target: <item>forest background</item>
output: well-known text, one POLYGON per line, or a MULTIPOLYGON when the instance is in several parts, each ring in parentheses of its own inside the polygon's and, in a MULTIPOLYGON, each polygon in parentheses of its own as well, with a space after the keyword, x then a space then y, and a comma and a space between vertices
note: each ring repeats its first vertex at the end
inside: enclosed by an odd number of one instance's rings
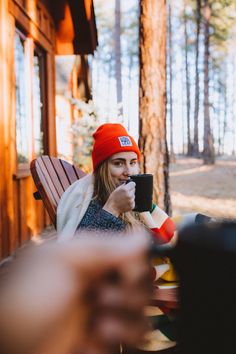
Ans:
MULTIPOLYGON (((151 13, 150 21, 156 20, 160 25, 160 17, 165 15, 157 34, 166 37, 166 55, 163 59, 166 71, 166 98, 165 137, 167 141, 170 161, 170 193, 174 214, 195 211, 200 211, 215 216, 235 218, 236 210, 235 180, 236 174, 236 95, 235 91, 236 75, 236 0, 177 0, 160 1, 165 10, 151 13)), ((147 0, 111 0, 94 0, 98 31, 99 45, 94 57, 89 59, 92 69, 92 101, 82 107, 83 119, 77 120, 72 128, 76 142, 79 134, 83 141, 75 147, 75 156, 84 168, 91 151, 91 140, 88 135, 102 122, 121 122, 137 140, 142 138, 142 106, 140 102, 140 66, 144 65, 145 58, 140 47, 140 27, 142 31, 142 18, 147 0)), ((150 131, 156 127, 149 126, 150 131)), ((149 0, 149 4, 154 2, 149 0)))

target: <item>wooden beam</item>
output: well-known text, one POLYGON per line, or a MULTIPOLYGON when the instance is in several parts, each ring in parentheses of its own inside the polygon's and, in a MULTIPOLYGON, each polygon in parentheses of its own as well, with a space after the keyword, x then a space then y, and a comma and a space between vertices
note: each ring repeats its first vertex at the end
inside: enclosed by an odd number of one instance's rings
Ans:
POLYGON ((97 36, 97 32, 93 2, 92 0, 69 0, 65 2, 61 1, 60 4, 59 13, 54 9, 53 15, 57 20, 57 54, 93 54, 98 44, 97 36), (63 8, 64 14, 61 14, 63 8))
POLYGON ((92 0, 69 0, 70 10, 71 8, 72 17, 74 25, 74 30, 75 34, 73 43, 74 45, 74 50, 75 54, 93 54, 98 44, 96 23, 95 20, 95 16, 93 2, 92 0))
POLYGON ((22 7, 18 1, 14 0, 9 0, 9 11, 14 17, 19 25, 38 43, 46 49, 44 50, 50 51, 55 44, 55 39, 54 24, 52 19, 49 14, 44 7, 40 2, 37 5, 33 10, 32 6, 28 13, 26 8, 22 7))

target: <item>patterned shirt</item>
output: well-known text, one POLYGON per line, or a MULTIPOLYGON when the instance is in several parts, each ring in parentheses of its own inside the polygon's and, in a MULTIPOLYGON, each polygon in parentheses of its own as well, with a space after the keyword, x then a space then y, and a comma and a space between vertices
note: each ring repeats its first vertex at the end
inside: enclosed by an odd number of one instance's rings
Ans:
POLYGON ((92 230, 111 231, 121 231, 125 230, 126 226, 126 224, 123 220, 104 210, 97 200, 92 200, 90 203, 88 208, 85 214, 77 228, 77 230, 82 229, 92 230))

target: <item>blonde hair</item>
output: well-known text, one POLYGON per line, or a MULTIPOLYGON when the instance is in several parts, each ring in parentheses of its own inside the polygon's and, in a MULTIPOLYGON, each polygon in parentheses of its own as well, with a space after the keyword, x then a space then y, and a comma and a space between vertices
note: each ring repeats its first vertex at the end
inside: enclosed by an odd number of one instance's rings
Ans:
MULTIPOLYGON (((110 173, 109 166, 109 161, 108 159, 104 161, 95 169, 94 174, 95 179, 94 188, 94 193, 93 198, 97 200, 103 206, 106 202, 108 199, 110 195, 116 188, 117 187, 113 181, 110 173)), ((127 223, 127 226, 132 228, 137 227, 141 225, 141 223, 139 219, 138 214, 131 211, 131 212, 122 213, 119 217, 127 223)))

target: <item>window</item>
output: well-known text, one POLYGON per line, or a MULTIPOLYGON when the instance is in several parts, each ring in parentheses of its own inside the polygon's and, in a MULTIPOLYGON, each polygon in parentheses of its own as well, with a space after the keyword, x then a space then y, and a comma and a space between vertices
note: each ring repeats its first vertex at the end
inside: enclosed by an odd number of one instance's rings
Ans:
POLYGON ((29 120, 27 109, 27 84, 25 79, 27 74, 26 73, 25 50, 25 41, 16 31, 15 36, 15 71, 16 93, 16 137, 17 159, 18 163, 25 163, 29 162, 30 158, 29 147, 29 129, 28 118, 29 120))
POLYGON ((24 34, 17 29, 15 33, 15 77, 16 99, 16 144, 18 169, 27 168, 31 159, 36 156, 40 155, 44 153, 44 118, 45 114, 44 93, 44 84, 45 86, 44 73, 45 55, 43 50, 35 44, 32 38, 24 36, 24 34))
POLYGON ((34 52, 33 65, 33 102, 34 124, 34 151, 36 156, 40 156, 40 155, 44 154, 44 113, 45 107, 43 103, 44 99, 43 95, 44 91, 43 89, 44 83, 43 77, 44 67, 44 57, 42 52, 37 47, 34 52))

